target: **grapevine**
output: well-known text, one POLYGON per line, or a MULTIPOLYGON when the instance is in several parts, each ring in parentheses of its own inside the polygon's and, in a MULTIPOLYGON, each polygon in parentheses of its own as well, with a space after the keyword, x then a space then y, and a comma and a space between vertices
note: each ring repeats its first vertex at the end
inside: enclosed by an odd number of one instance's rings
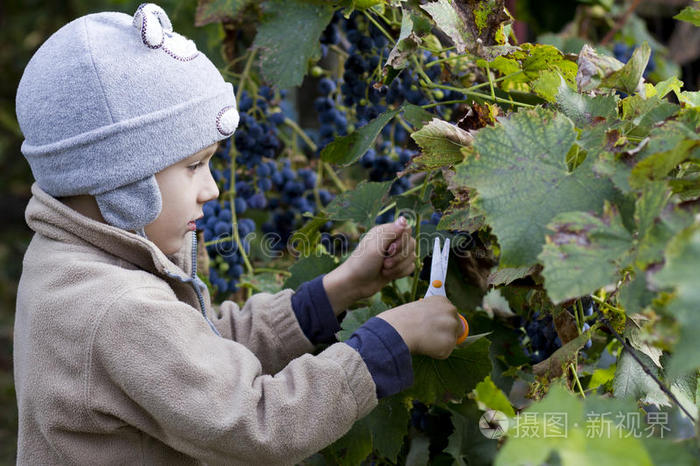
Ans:
POLYGON ((222 197, 206 204, 197 228, 205 243, 206 280, 216 301, 246 299, 251 292, 290 289, 341 264, 368 229, 402 215, 410 220, 417 240, 417 271, 353 306, 343 321, 340 341, 371 316, 425 294, 431 245, 436 236, 454 239, 447 281, 448 296, 469 321, 471 337, 444 362, 413 356, 414 386, 380 402, 375 411, 357 422, 346 436, 307 460, 307 464, 403 464, 410 460, 433 464, 577 464, 588 463, 619 464, 625 454, 631 464, 662 464, 664 452, 673 447, 677 464, 695 464, 700 454, 697 438, 700 325, 697 265, 700 261, 700 112, 698 92, 686 91, 663 47, 643 39, 634 13, 639 1, 625 6, 603 1, 580 9, 577 25, 594 20, 601 7, 619 19, 598 31, 577 31, 580 37, 550 36, 537 43, 517 43, 503 0, 484 2, 422 2, 271 0, 259 4, 244 1, 233 18, 220 11, 216 21, 255 24, 254 34, 225 39, 241 118, 234 136, 222 142, 211 163, 222 197), (568 413, 567 434, 558 444, 547 438, 523 438, 519 423, 555 412, 568 413), (485 430, 498 427, 498 411, 509 426, 498 439, 481 434, 479 420, 488 413, 485 430), (591 419, 603 424, 611 435, 591 438, 591 419), (673 421, 667 430, 655 423, 661 413, 673 421), (603 419, 610 412, 624 414, 625 420, 603 419), (297 24, 309 25, 306 34, 295 30, 297 24), (626 421, 640 415, 639 426, 626 421))

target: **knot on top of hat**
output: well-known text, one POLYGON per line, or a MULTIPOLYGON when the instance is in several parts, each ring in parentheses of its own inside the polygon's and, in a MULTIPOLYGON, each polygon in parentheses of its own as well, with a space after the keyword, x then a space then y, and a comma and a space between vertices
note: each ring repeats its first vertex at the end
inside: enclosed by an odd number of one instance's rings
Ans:
POLYGON ((171 21, 165 12, 160 6, 149 3, 144 3, 139 6, 134 15, 133 20, 133 25, 139 32, 142 42, 148 47, 152 49, 161 49, 174 58, 183 61, 188 61, 194 59, 199 53, 194 42, 181 35, 174 32, 171 21))

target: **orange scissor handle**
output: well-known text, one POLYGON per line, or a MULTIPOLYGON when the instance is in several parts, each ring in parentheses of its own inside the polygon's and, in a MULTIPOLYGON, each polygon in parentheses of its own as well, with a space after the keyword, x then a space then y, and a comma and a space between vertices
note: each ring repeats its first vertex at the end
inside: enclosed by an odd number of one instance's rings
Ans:
POLYGON ((456 344, 460 344, 464 342, 466 339, 469 333, 469 326, 467 321, 465 317, 460 314, 458 314, 458 315, 462 322, 464 329, 463 333, 460 335, 456 343, 456 344))

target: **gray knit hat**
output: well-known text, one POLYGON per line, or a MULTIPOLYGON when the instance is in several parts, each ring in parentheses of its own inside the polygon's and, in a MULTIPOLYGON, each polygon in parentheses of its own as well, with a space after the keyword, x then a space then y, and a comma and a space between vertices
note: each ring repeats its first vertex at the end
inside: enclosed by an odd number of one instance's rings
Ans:
POLYGON ((88 194, 95 196, 101 212, 108 223, 123 229, 139 231, 159 215, 163 203, 154 174, 214 143, 230 136, 238 125, 239 118, 232 86, 225 82, 215 66, 198 50, 193 42, 174 32, 166 13, 154 4, 142 4, 133 16, 111 12, 87 15, 70 22, 55 33, 39 48, 26 67, 17 91, 16 112, 25 139, 22 150, 40 187, 54 197, 88 194))

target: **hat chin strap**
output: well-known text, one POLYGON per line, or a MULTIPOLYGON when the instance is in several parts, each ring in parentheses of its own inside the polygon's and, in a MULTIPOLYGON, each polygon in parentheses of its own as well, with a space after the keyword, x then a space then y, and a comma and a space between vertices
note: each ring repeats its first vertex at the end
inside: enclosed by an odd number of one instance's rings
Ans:
POLYGON ((130 231, 135 231, 141 236, 146 237, 144 227, 154 221, 160 213, 162 208, 162 197, 154 175, 138 181, 95 196, 99 208, 106 222, 116 227, 130 231))

